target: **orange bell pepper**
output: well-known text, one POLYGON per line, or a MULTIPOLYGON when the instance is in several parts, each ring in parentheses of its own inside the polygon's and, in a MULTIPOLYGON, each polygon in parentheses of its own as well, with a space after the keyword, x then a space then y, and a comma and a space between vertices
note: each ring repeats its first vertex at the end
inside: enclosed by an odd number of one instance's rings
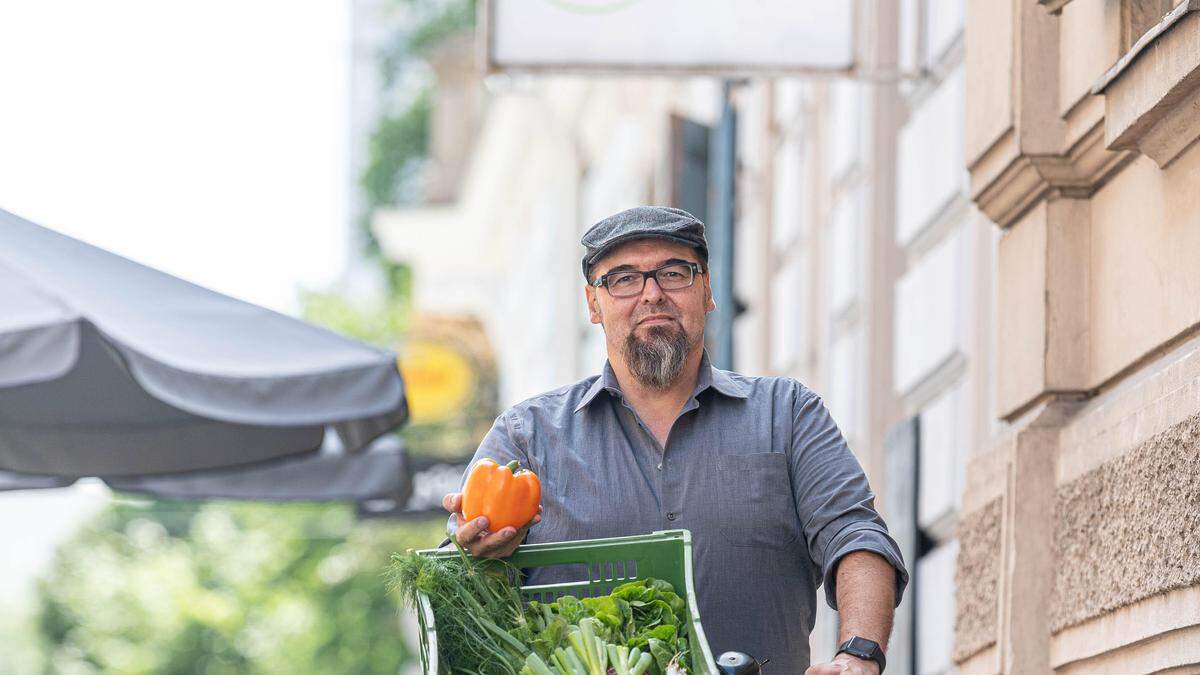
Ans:
POLYGON ((462 513, 465 518, 472 519, 482 516, 488 518, 488 531, 497 532, 509 526, 519 529, 532 521, 538 510, 541 492, 540 479, 530 470, 518 470, 520 464, 515 460, 503 466, 490 459, 484 458, 478 462, 469 474, 462 495, 462 513))

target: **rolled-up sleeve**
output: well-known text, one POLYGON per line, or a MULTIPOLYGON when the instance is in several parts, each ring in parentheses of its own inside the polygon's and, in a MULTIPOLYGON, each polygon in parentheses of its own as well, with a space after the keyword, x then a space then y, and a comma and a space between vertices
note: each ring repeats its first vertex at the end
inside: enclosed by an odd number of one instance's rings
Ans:
POLYGON ((900 602, 908 577, 898 546, 888 533, 887 526, 874 507, 874 497, 865 474, 820 397, 798 384, 793 407, 794 421, 790 460, 794 499, 812 561, 821 571, 827 604, 836 610, 836 567, 844 556, 855 551, 872 551, 887 560, 896 570, 896 605, 900 602))

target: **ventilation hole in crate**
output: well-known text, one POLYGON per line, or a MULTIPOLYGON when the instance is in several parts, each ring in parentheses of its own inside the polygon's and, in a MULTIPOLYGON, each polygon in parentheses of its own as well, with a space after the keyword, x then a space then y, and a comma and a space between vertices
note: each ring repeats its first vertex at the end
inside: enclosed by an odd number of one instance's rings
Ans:
POLYGON ((568 564, 560 564, 548 565, 536 568, 537 575, 531 581, 537 585, 546 584, 569 583, 592 582, 588 566, 582 563, 570 563, 568 564))

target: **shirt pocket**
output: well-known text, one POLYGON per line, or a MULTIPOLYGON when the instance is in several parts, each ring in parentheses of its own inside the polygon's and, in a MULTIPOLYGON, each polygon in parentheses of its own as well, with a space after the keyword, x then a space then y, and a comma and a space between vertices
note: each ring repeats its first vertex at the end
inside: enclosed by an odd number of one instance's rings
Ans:
POLYGON ((726 542, 735 546, 776 549, 792 549, 798 540, 798 526, 786 454, 778 453, 753 453, 722 456, 718 458, 718 517, 721 533, 726 542))

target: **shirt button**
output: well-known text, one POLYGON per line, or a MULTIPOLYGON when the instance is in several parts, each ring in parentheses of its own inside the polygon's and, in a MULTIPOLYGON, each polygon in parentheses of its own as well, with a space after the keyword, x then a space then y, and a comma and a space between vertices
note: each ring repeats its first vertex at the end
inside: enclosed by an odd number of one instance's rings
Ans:
POLYGON ((678 515, 674 512, 669 512, 667 515, 667 520, 672 521, 676 520, 677 516, 678 515))
POLYGON ((662 464, 661 462, 656 465, 656 469, 661 471, 663 468, 663 462, 662 464))

